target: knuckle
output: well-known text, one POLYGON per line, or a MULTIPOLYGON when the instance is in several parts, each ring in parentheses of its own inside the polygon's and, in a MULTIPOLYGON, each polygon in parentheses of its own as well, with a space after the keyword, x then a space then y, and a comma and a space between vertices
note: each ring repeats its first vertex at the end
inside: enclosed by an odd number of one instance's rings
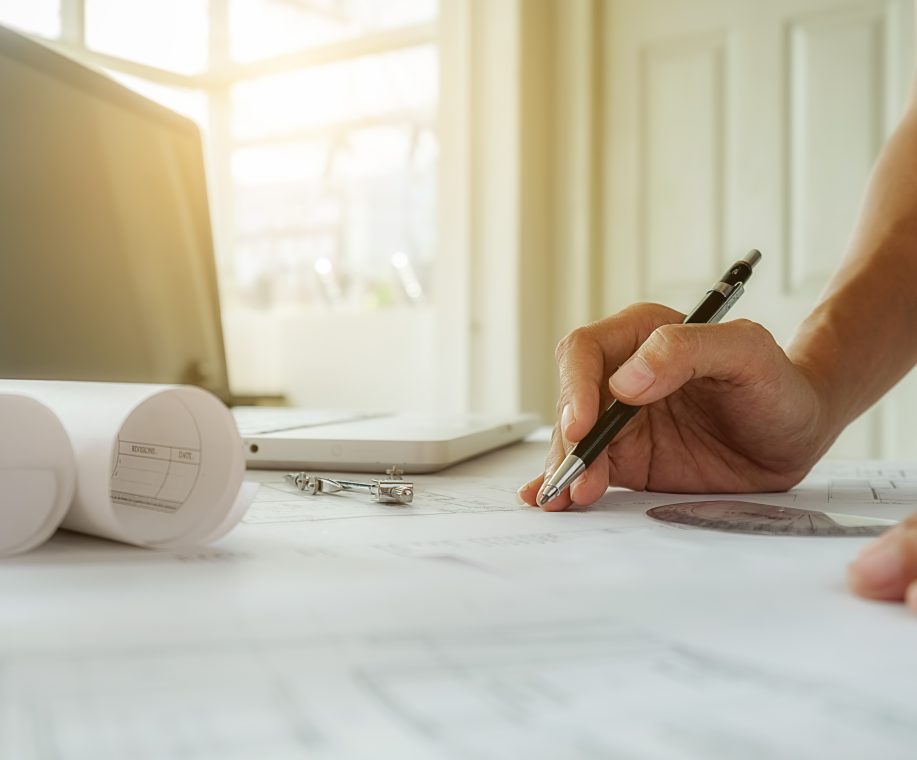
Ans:
POLYGON ((635 324, 640 325, 642 330, 651 331, 655 326, 665 323, 679 323, 683 317, 680 313, 659 303, 645 301, 630 305, 620 312, 620 316, 627 319, 635 324))
POLYGON ((638 302, 629 305, 620 311, 614 316, 617 318, 628 318, 641 317, 645 314, 647 310, 653 308, 654 304, 647 302, 638 302))
POLYGON ((747 319, 739 319, 729 323, 735 331, 744 346, 748 347, 752 359, 763 365, 769 364, 776 353, 782 351, 771 333, 765 327, 758 323, 747 319))
POLYGON ((762 346, 775 343, 773 336, 764 326, 757 322, 744 318, 740 318, 728 324, 734 325, 735 329, 741 332, 746 339, 751 340, 762 346))
POLYGON ((681 324, 667 324, 656 328, 651 335, 647 345, 648 352, 655 358, 665 359, 688 354, 696 349, 696 341, 693 331, 684 329, 681 324))
POLYGON ((619 312, 616 316, 630 318, 642 318, 650 314, 654 314, 667 308, 660 304, 646 301, 641 301, 629 305, 619 312))
POLYGON ((555 347, 555 358, 559 364, 575 349, 591 339, 590 334, 590 326, 583 326, 575 329, 562 338, 555 347))

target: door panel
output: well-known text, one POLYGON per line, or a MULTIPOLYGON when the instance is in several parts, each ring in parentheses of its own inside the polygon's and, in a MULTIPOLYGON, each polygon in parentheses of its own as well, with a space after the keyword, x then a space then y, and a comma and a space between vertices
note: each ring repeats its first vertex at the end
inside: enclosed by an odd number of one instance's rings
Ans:
POLYGON ((723 37, 717 33, 696 38, 650 45, 644 51, 640 67, 639 93, 643 102, 640 111, 640 129, 644 137, 641 159, 643 179, 639 260, 642 264, 640 292, 694 297, 708 287, 710 279, 722 268, 723 192, 723 37))
MULTIPOLYGON (((603 301, 609 314, 636 300, 661 301, 684 311, 690 309, 720 270, 752 246, 766 255, 747 293, 731 314, 761 321, 784 345, 814 303, 845 250, 871 166, 884 139, 896 123, 909 82, 912 57, 913 6, 910 0, 775 0, 765 3, 748 0, 613 0, 607 7, 605 60, 607 147, 604 171, 606 194, 604 238, 608 262, 603 301)), ((842 456, 916 457, 917 440, 907 432, 917 424, 917 379, 910 377, 846 431, 831 453, 842 456)))

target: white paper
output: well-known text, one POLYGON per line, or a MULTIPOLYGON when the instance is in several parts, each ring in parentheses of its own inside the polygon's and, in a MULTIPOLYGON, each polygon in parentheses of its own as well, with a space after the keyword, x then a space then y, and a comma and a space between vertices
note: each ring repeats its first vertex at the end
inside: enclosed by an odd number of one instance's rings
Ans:
POLYGON ((0 390, 29 396, 48 406, 58 417, 72 441, 77 466, 77 489, 62 526, 76 531, 143 546, 163 548, 196 545, 228 530, 245 510, 236 504, 244 472, 243 447, 229 412, 217 398, 199 388, 132 384, 0 380, 0 390))
MULTIPOLYGON (((510 472, 513 453, 505 452, 446 475, 417 477, 414 506, 373 505, 362 495, 304 496, 285 491, 280 473, 258 473, 266 483, 247 521, 212 548, 152 553, 62 533, 34 552, 0 565, 0 757, 41 758, 189 757, 354 758, 660 758, 913 757, 917 741, 917 619, 901 606, 857 600, 844 587, 845 568, 866 539, 734 535, 662 524, 645 517, 647 507, 699 497, 611 491, 595 508, 552 514, 515 504, 514 489, 525 478, 510 472)), ((744 495, 746 499, 897 519, 917 507, 908 490, 917 468, 865 464, 824 467, 789 494, 744 495), (837 494, 850 480, 877 490, 860 501, 837 494)))
POLYGON ((0 392, 0 529, 0 556, 28 551, 46 540, 59 526, 72 499, 75 487, 75 463, 70 441, 56 416, 46 407, 33 399, 0 392))

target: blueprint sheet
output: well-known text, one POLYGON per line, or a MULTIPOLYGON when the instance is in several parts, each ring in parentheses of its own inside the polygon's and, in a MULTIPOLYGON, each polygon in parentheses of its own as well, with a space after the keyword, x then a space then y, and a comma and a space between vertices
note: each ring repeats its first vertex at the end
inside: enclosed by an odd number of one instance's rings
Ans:
MULTIPOLYGON (((644 516, 649 507, 698 497, 613 491, 592 508, 550 515, 515 503, 515 488, 538 469, 545 446, 528 442, 437 475, 418 477, 412 506, 377 505, 358 494, 303 496, 283 482, 282 473, 249 473, 263 484, 243 524, 215 545, 198 551, 154 552, 62 532, 40 550, 0 565, 0 759, 12 758, 497 758, 914 758, 917 754, 917 619, 900 606, 856 600, 844 588, 845 568, 865 540, 736 535, 661 524, 644 516)), ((744 496, 756 501, 897 519, 917 510, 917 466, 903 462, 823 464, 802 486, 787 494, 744 496)))

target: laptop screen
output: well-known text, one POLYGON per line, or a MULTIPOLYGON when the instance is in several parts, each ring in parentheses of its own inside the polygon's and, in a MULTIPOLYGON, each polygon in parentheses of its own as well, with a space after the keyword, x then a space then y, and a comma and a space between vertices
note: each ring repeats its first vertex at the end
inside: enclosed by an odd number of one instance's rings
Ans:
POLYGON ((229 399, 200 134, 193 123, 33 41, 0 27, 0 377, 196 384, 229 399))

